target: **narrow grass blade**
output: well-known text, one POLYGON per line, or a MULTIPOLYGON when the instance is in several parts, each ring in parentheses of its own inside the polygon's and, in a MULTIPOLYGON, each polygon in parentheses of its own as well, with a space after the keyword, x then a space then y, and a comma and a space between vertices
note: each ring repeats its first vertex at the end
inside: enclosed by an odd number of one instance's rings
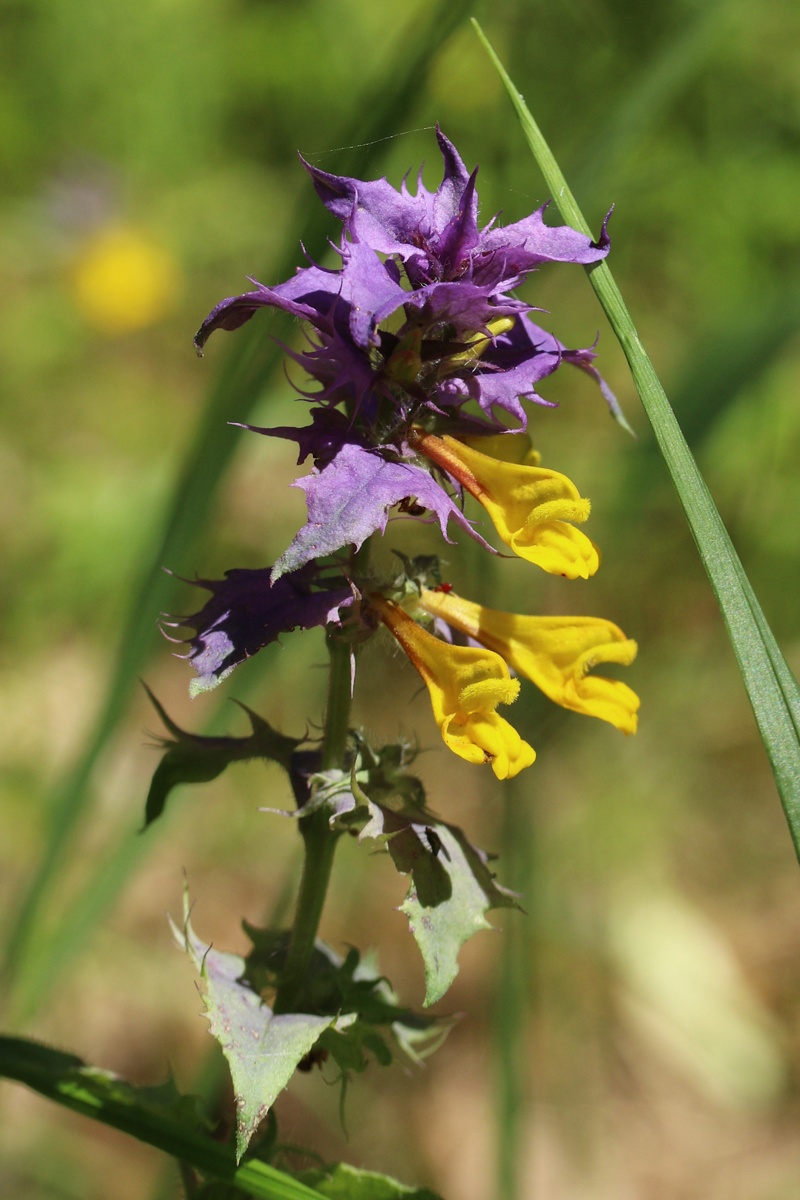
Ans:
MULTIPOLYGON (((72 834, 90 804, 92 776, 104 748, 123 715, 143 662, 155 641, 155 617, 167 604, 172 582, 161 571, 165 564, 179 570, 200 538, 218 484, 230 460, 236 440, 219 436, 228 420, 246 421, 275 367, 281 351, 265 334, 263 322, 253 324, 239 331, 208 400, 151 559, 143 564, 140 585, 135 591, 121 647, 97 721, 73 770, 61 781, 49 799, 48 839, 8 940, 4 972, 10 984, 22 970, 40 916, 72 834)), ((351 174, 359 176, 375 156, 374 141, 384 140, 408 121, 416 98, 423 92, 426 66, 438 48, 464 19, 472 6, 471 0, 439 0, 426 22, 415 21, 413 29, 397 34, 403 52, 396 55, 396 71, 383 77, 371 92, 356 99, 353 125, 336 137, 342 145, 353 145, 348 161, 351 174)), ((287 256, 269 272, 279 279, 293 274, 298 245, 302 240, 310 257, 322 254, 329 219, 309 188, 307 202, 299 207, 294 228, 286 233, 287 256)), ((276 320, 271 332, 279 333, 280 321, 276 320)))
POLYGON ((320 1200, 320 1193, 268 1164, 255 1160, 236 1166, 233 1151, 192 1126, 176 1109, 174 1115, 139 1098, 138 1091, 104 1072, 91 1070, 75 1057, 36 1043, 14 1038, 0 1037, 0 1076, 20 1082, 59 1104, 94 1120, 117 1129, 159 1149, 217 1179, 230 1182, 251 1196, 267 1200, 320 1200))
MULTIPOLYGON (((707 487, 699 471, 606 262, 588 268, 590 281, 626 356, 636 386, 676 489, 722 613, 773 771, 797 855, 800 859, 800 691, 777 645, 707 487)), ((562 219, 583 232, 591 233, 586 221, 532 115, 479 26, 473 21, 475 29, 509 93, 532 153, 543 174, 562 219)))
MULTIPOLYGON (((516 1200, 520 1195, 520 1160, 532 1072, 523 1050, 528 1021, 535 1004, 533 985, 537 963, 527 944, 530 934, 516 914, 509 914, 503 921, 503 934, 493 1012, 493 1038, 496 1102, 494 1106, 496 1195, 499 1200, 516 1200)), ((524 911, 535 927, 537 914, 531 910, 536 903, 536 884, 533 877, 533 833, 529 825, 531 811, 521 796, 526 787, 514 779, 503 794, 503 818, 501 856, 508 885, 521 894, 524 911)))

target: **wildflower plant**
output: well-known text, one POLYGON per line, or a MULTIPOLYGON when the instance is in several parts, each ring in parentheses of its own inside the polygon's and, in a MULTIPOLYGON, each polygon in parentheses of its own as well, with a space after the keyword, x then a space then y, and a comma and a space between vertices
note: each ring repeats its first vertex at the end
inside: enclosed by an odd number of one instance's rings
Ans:
POLYGON ((449 560, 458 542, 473 538, 483 554, 516 557, 520 569, 585 580, 599 569, 599 550, 583 530, 591 505, 568 476, 542 464, 528 432, 533 412, 552 419, 538 385, 563 366, 587 372, 617 417, 617 402, 593 364, 593 348, 569 349, 532 320, 533 307, 516 296, 516 288, 543 263, 593 264, 609 252, 608 218, 598 238, 545 222, 545 206, 515 224, 479 224, 476 180, 444 133, 436 129, 444 170, 439 188, 348 178, 303 163, 321 201, 340 224, 334 267, 308 262, 283 284, 262 284, 218 303, 194 339, 199 354, 216 330, 235 330, 267 307, 287 312, 304 324, 306 345, 287 352, 304 374, 297 426, 245 427, 255 434, 296 442, 299 465, 311 465, 294 483, 305 493, 307 520, 271 566, 195 582, 211 595, 197 611, 165 622, 171 639, 184 633, 193 695, 217 687, 242 662, 290 632, 324 627, 331 661, 323 734, 292 738, 247 709, 253 732, 242 738, 200 738, 179 729, 159 707, 171 735, 147 800, 147 822, 158 818, 174 783, 214 778, 233 760, 260 758, 277 762, 286 773, 306 857, 292 929, 247 929, 254 947, 245 959, 203 944, 186 914, 175 934, 205 980, 207 1015, 230 1065, 237 1102, 237 1155, 239 1159, 294 1070, 331 1060, 343 1081, 373 1060, 385 1065, 398 1053, 417 1060, 440 1041, 450 1022, 404 1008, 384 978, 372 973, 354 948, 344 958, 316 936, 337 841, 345 831, 384 849, 410 883, 403 909, 423 957, 427 1007, 444 997, 458 970, 458 950, 472 934, 489 926, 489 910, 518 903, 465 832, 435 815, 414 765, 416 744, 373 745, 350 719, 351 697, 359 684, 361 647, 372 637, 384 643, 386 672, 398 670, 390 647, 399 647, 424 682, 445 750, 505 782, 534 765, 535 730, 521 729, 506 714, 528 681, 558 705, 609 722, 628 735, 636 730, 638 699, 626 683, 590 673, 597 664, 630 664, 637 647, 615 624, 597 617, 506 613, 454 593, 439 555, 402 556, 387 576, 370 549, 394 517, 437 527, 449 560))
MULTIPOLYGON (((246 429, 296 443, 308 518, 269 567, 230 570, 222 580, 194 580, 209 597, 192 612, 165 619, 163 632, 186 647, 193 696, 218 687, 242 662, 286 635, 323 628, 331 664, 322 725, 312 713, 305 732, 278 730, 246 706, 247 735, 208 737, 185 732, 151 696, 168 732, 146 802, 145 825, 159 819, 175 785, 215 780, 232 762, 260 759, 279 764, 305 854, 292 927, 245 929, 252 947, 244 957, 207 945, 191 926, 188 900, 173 934, 202 977, 209 1024, 229 1063, 236 1100, 235 1148, 220 1144, 192 1100, 166 1086, 137 1089, 73 1056, 21 1038, 0 1037, 0 1072, 77 1111, 128 1132, 179 1159, 187 1195, 282 1197, 436 1198, 347 1165, 288 1173, 272 1105, 295 1071, 321 1068, 339 1081, 398 1056, 417 1063, 446 1037, 450 1023, 427 1010, 449 991, 464 941, 489 925, 488 912, 519 901, 495 876, 493 860, 460 827, 438 817, 415 770, 416 739, 373 745, 351 716, 351 701, 361 682, 361 649, 370 638, 383 645, 387 673, 404 654, 427 690, 433 723, 417 735, 423 745, 438 728, 443 751, 505 782, 536 771, 537 731, 514 717, 513 701, 531 684, 558 706, 634 733, 639 703, 635 691, 603 669, 631 665, 637 646, 613 621, 580 613, 565 599, 562 613, 504 611, 489 590, 459 596, 447 576, 447 565, 467 538, 484 554, 516 559, 516 570, 562 576, 564 598, 597 572, 601 554, 591 539, 590 503, 570 476, 542 462, 534 444, 541 422, 558 419, 539 386, 563 366, 590 376, 617 422, 626 423, 596 365, 594 347, 570 349, 538 324, 516 289, 544 263, 583 265, 622 347, 688 519, 731 638, 782 800, 795 848, 800 856, 800 697, 608 268, 608 216, 594 238, 522 97, 475 26, 509 94, 564 225, 552 220, 544 207, 515 224, 479 223, 476 177, 440 130, 436 133, 444 167, 439 187, 337 176, 304 162, 317 196, 339 226, 333 267, 308 258, 290 279, 223 299, 204 320, 195 340, 199 353, 216 330, 234 331, 267 307, 289 314, 304 326, 305 345, 286 349, 301 375, 297 425, 246 429), (345 832, 386 853, 410 885, 402 908, 423 958, 426 1012, 412 1012, 362 952, 325 945, 317 934, 338 842, 345 832), (432 526, 442 538, 442 554, 400 555, 389 572, 370 551, 392 519, 432 526)), ((54 846, 66 833, 98 751, 95 747, 68 790, 54 826, 54 846)), ((24 945, 43 886, 41 875, 29 891, 10 962, 24 945)), ((287 799, 269 796, 268 811, 283 810, 287 799)), ((509 1165, 502 1194, 515 1194, 509 1165)))

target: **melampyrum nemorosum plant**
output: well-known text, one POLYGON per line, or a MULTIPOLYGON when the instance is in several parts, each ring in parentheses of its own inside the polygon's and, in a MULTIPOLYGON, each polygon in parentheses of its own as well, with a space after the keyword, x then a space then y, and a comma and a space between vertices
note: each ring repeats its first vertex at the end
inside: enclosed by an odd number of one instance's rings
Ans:
POLYGON ((584 531, 591 505, 568 476, 542 464, 528 433, 529 407, 554 408, 536 389, 542 380, 566 365, 593 377, 614 415, 619 415, 614 396, 596 369, 593 349, 569 349, 531 319, 532 308, 513 292, 541 263, 598 263, 610 250, 605 222, 597 242, 569 227, 545 225, 544 207, 515 224, 478 226, 477 170, 469 174, 453 145, 438 131, 445 172, 437 192, 356 179, 336 176, 304 163, 320 199, 342 226, 335 269, 309 263, 287 281, 225 299, 205 319, 195 339, 198 352, 216 329, 235 330, 263 307, 278 308, 306 323, 307 345, 288 353, 311 383, 298 397, 310 418, 296 427, 250 428, 257 434, 294 441, 312 470, 295 482, 306 495, 308 520, 270 568, 229 571, 223 580, 197 581, 211 596, 198 612, 168 621, 171 630, 186 629, 193 695, 214 688, 242 662, 290 631, 324 627, 331 658, 327 704, 322 736, 293 740, 247 709, 253 730, 247 738, 203 738, 183 732, 161 712, 171 733, 148 800, 147 821, 157 818, 173 783, 212 779, 234 760, 259 757, 279 762, 288 777, 306 855, 292 929, 248 929, 254 946, 246 959, 210 948, 197 938, 188 919, 176 934, 205 978, 207 1014, 230 1065, 238 1105, 237 1150, 239 1157, 294 1070, 332 1059, 343 1076, 364 1069, 368 1056, 387 1064, 395 1047, 416 1058, 441 1040, 443 1023, 402 1007, 386 980, 370 972, 353 949, 344 958, 316 938, 337 840, 346 830, 384 848, 411 883, 403 908, 424 959, 428 1005, 443 997, 457 972, 457 953, 492 908, 516 903, 460 828, 432 816, 407 742, 374 747, 349 719, 360 646, 373 635, 399 647, 425 682, 436 726, 448 751, 505 781, 534 765, 535 731, 519 730, 505 714, 527 680, 558 705, 608 722, 626 734, 636 730, 638 698, 625 683, 592 672, 604 663, 631 664, 638 647, 614 623, 598 617, 505 612, 487 604, 493 598, 457 596, 435 555, 401 556, 392 577, 382 578, 368 555, 371 539, 384 533, 391 513, 438 526, 445 543, 472 537, 488 555, 502 552, 566 580, 588 579, 599 569, 599 550, 584 531))

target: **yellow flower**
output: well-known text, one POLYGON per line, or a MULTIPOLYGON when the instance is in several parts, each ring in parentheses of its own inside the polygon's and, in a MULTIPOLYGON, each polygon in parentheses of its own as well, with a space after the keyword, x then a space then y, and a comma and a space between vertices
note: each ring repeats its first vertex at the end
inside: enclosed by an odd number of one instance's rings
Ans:
POLYGON ((490 650, 452 646, 424 630, 397 604, 377 594, 369 596, 370 604, 390 630, 428 687, 435 720, 446 745, 466 761, 477 764, 489 762, 497 779, 511 778, 533 763, 536 752, 520 736, 513 727, 495 712, 496 706, 513 702, 519 693, 519 682, 511 679, 508 667, 501 657, 490 650))
POLYGON ((600 563, 598 548, 575 526, 589 517, 590 502, 580 496, 574 484, 563 474, 538 466, 495 458, 447 435, 440 437, 416 429, 410 439, 411 445, 444 469, 481 503, 488 513, 500 537, 518 556, 539 566, 549 573, 574 578, 587 578, 595 573, 600 563))
POLYGON ((493 459, 518 465, 539 466, 541 462, 541 454, 533 448, 529 434, 522 432, 510 434, 484 435, 478 437, 463 436, 459 439, 461 443, 480 451, 493 459))
POLYGON ((628 735, 636 731, 639 698, 624 682, 588 674, 591 668, 602 663, 630 664, 636 656, 638 646, 610 621, 592 617, 536 617, 496 611, 468 601, 454 594, 422 589, 421 606, 431 615, 442 618, 454 627, 500 655, 517 672, 530 680, 554 702, 566 708, 607 721, 628 735))
POLYGON ((180 270, 173 256, 145 233, 128 226, 113 226, 98 232, 83 248, 72 274, 72 288, 76 305, 87 322, 102 333, 110 335, 122 334, 148 326, 159 319, 172 308, 180 285, 180 270))

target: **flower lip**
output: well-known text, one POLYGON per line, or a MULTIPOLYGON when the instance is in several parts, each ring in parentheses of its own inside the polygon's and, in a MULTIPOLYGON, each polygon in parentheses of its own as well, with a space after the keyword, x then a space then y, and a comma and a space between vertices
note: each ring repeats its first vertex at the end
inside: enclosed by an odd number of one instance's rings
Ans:
POLYGON ((485 508, 503 542, 520 557, 537 565, 549 573, 572 578, 588 578, 598 570, 600 559, 598 549, 575 525, 585 522, 590 512, 590 502, 581 497, 573 482, 562 474, 543 467, 505 461, 484 453, 451 436, 429 434, 417 427, 411 430, 409 444, 443 469, 485 508))
POLYGON ((554 702, 571 710, 606 721, 627 734, 636 733, 639 698, 624 682, 588 673, 605 662, 628 666, 636 656, 638 645, 609 620, 591 617, 528 616, 490 609, 464 599, 453 592, 423 588, 419 602, 425 612, 499 654, 517 673, 530 680, 554 702))
POLYGON ((370 594, 368 603, 392 633, 424 681, 428 690, 435 720, 445 743, 454 753, 473 764, 490 763, 497 779, 512 778, 535 760, 535 751, 495 710, 499 704, 513 703, 519 693, 519 682, 511 679, 507 665, 499 655, 488 649, 453 646, 422 629, 399 605, 379 594, 370 594))

